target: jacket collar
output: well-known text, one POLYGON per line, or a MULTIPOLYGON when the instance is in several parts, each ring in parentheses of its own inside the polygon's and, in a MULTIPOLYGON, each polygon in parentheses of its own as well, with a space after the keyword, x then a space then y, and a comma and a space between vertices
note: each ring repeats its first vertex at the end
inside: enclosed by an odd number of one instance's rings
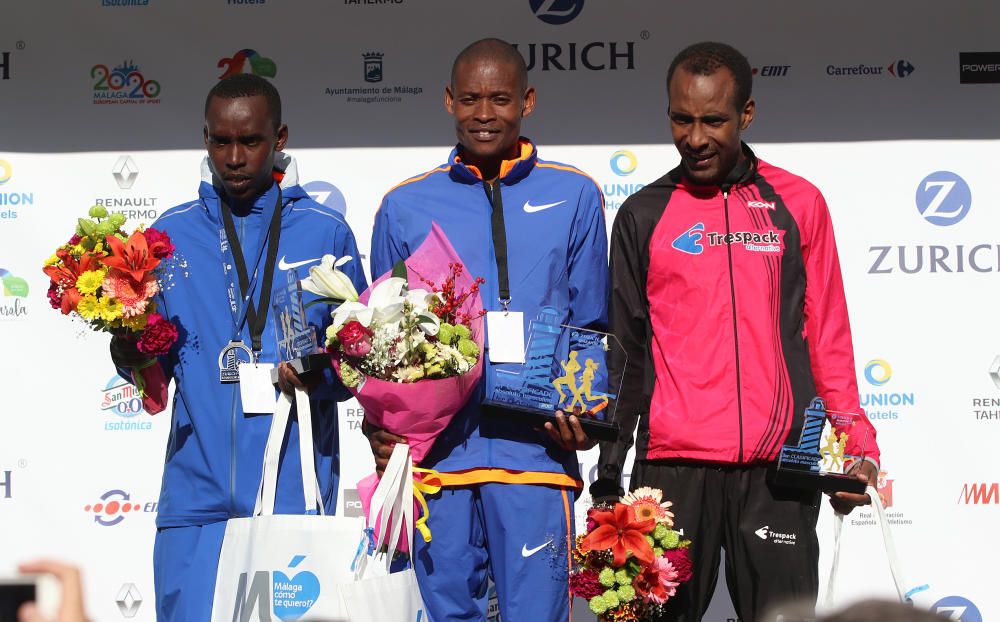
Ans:
MULTIPOLYGON (((519 153, 518 157, 512 160, 505 160, 501 163, 499 180, 506 185, 515 183, 528 175, 537 162, 537 149, 528 138, 520 137, 518 143, 519 153)), ((463 183, 476 184, 483 182, 481 172, 474 166, 465 164, 461 158, 462 145, 456 145, 449 157, 450 168, 449 173, 453 180, 463 183)))
MULTIPOLYGON (((283 152, 276 152, 275 157, 273 176, 277 185, 282 189, 283 206, 287 206, 290 201, 303 198, 308 198, 308 194, 298 185, 299 179, 297 168, 297 163, 294 157, 283 152)), ((199 188, 199 195, 214 215, 217 211, 222 183, 212 167, 209 159, 206 155, 201 162, 201 182, 199 188)), ((254 201, 254 212, 264 202, 273 201, 274 184, 254 201)))

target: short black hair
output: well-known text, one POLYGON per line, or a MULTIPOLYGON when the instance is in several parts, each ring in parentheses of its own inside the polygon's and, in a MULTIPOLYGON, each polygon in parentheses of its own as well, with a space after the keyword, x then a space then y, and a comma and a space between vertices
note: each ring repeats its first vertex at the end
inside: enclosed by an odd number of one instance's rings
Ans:
POLYGON ((527 90, 528 81, 527 66, 523 57, 514 46, 507 42, 497 38, 484 38, 470 44, 459 53, 454 61, 451 72, 451 85, 454 86, 458 68, 461 64, 484 60, 491 60, 513 64, 517 73, 521 91, 527 90))
POLYGON ((712 75, 720 68, 727 68, 734 77, 736 85, 735 99, 734 103, 737 109, 741 109, 750 99, 752 90, 752 70, 746 57, 732 46, 724 43, 707 41, 690 45, 677 54, 671 63, 667 75, 667 85, 668 89, 676 69, 681 68, 690 74, 707 76, 712 75))
POLYGON ((281 100, 277 89, 266 79, 253 74, 239 73, 231 75, 220 80, 214 85, 207 95, 205 103, 205 114, 207 118, 210 102, 213 97, 224 99, 235 99, 245 97, 264 96, 275 131, 281 126, 281 100))

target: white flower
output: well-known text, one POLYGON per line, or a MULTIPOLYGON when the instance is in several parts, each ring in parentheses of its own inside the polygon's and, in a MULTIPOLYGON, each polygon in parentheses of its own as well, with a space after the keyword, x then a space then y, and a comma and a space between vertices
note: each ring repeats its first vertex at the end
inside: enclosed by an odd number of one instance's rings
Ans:
POLYGON ((352 256, 345 256, 339 259, 332 255, 323 255, 319 266, 310 267, 309 272, 310 276, 301 281, 302 288, 322 298, 329 298, 347 301, 358 301, 358 294, 352 282, 348 276, 337 268, 351 260, 352 256))

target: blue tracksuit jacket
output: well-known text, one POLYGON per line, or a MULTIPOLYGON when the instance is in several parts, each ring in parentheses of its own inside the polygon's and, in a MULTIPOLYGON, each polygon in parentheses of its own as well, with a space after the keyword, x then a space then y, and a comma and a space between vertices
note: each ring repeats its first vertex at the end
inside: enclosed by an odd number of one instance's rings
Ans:
MULTIPOLYGON (((504 164, 499 181, 505 218, 511 298, 510 310, 524 312, 525 328, 544 306, 555 310, 565 324, 604 329, 608 294, 607 242, 602 193, 592 180, 574 167, 539 160, 534 145, 522 138, 520 158, 504 164)), ((459 254, 469 274, 485 278, 481 293, 485 310, 502 310, 498 298, 497 268, 491 231, 491 203, 478 172, 462 163, 456 147, 446 164, 399 184, 386 195, 376 216, 371 248, 371 266, 373 279, 390 270, 398 260, 407 258, 423 241, 436 220, 459 254)), ((485 469, 558 473, 579 480, 579 468, 575 455, 560 449, 542 432, 501 421, 480 418, 480 404, 495 367, 516 367, 489 364, 488 359, 480 389, 440 436, 423 465, 445 472, 485 469)))

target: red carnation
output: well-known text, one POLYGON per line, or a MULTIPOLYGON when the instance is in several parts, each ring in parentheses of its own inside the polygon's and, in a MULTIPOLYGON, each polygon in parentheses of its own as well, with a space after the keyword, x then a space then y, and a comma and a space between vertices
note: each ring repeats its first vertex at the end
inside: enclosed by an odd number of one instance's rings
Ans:
POLYGON ((55 309, 61 309, 61 297, 59 294, 56 282, 50 282, 50 286, 47 292, 47 296, 51 306, 55 309))
POLYGON ((167 234, 157 229, 149 228, 144 231, 144 235, 151 254, 158 259, 169 259, 172 255, 175 248, 167 234))
POLYGON ((356 320, 352 320, 344 325, 337 333, 337 337, 342 346, 343 351, 347 356, 359 358, 365 356, 370 352, 372 347, 371 340, 372 332, 356 320))
POLYGON ((149 314, 146 328, 142 333, 137 345, 139 351, 149 355, 157 356, 166 354, 177 339, 178 335, 177 327, 157 313, 149 314))
POLYGON ((600 582, 598 573, 592 569, 588 569, 571 575, 569 580, 570 590, 574 596, 588 600, 596 596, 603 594, 606 589, 600 582))
POLYGON ((692 563, 689 556, 687 546, 675 549, 669 549, 664 552, 663 556, 667 558, 678 574, 676 581, 683 583, 691 579, 692 573, 692 563))

